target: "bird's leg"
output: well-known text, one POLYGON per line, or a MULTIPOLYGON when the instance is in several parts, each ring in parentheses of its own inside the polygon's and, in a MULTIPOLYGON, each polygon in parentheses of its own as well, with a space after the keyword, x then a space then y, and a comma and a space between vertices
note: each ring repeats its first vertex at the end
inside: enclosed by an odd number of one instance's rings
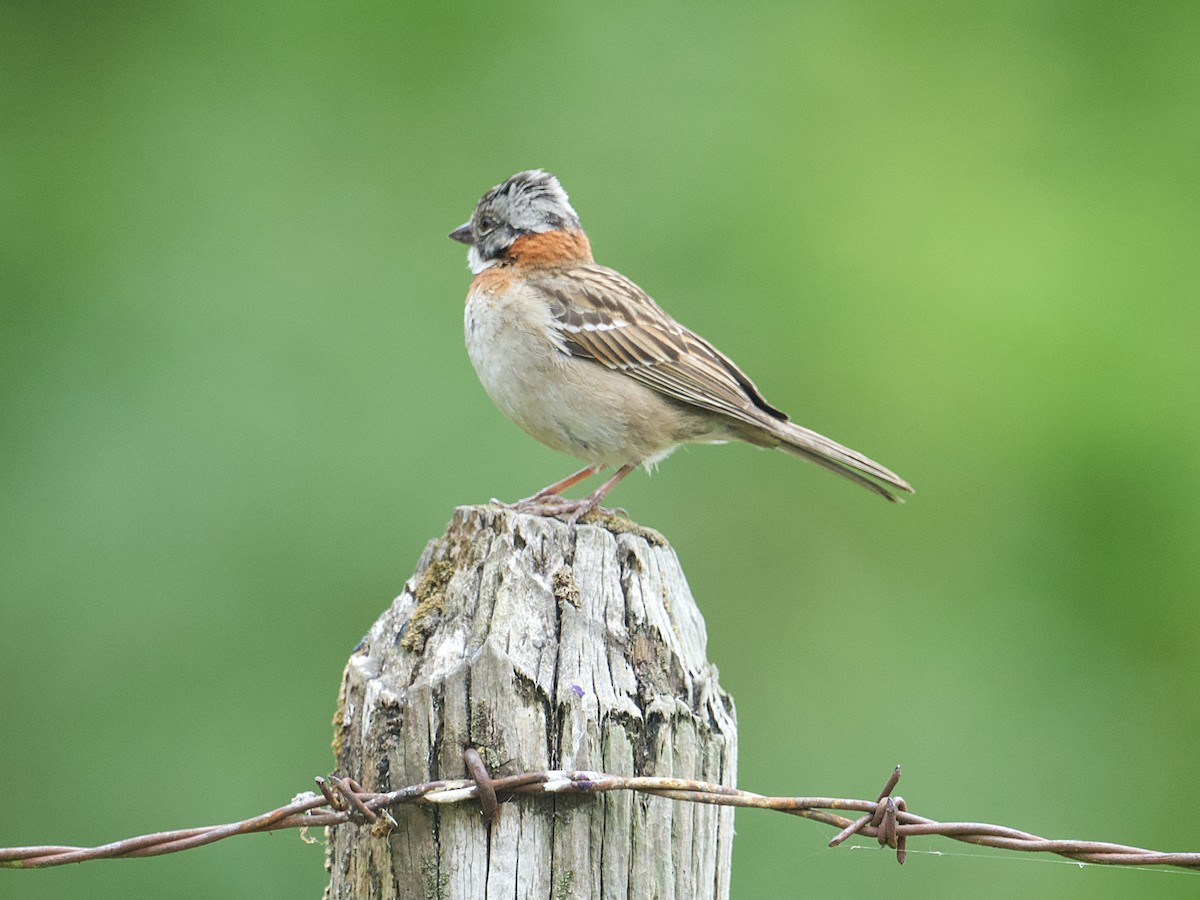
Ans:
POLYGON ((505 508, 537 515, 556 515, 560 507, 578 502, 561 497, 560 493, 599 471, 602 467, 597 464, 591 464, 569 476, 542 489, 530 497, 511 503, 505 503, 493 498, 492 503, 505 508))
POLYGON ((596 490, 581 500, 577 501, 578 505, 569 510, 564 510, 566 514, 565 520, 570 524, 575 524, 585 515, 595 509, 599 508, 599 503, 609 491, 636 468, 636 464, 627 464, 622 467, 596 490))
POLYGON ((575 524, 588 513, 597 508, 604 496, 635 468, 637 464, 629 464, 622 467, 595 491, 583 498, 575 499, 560 497, 559 492, 580 481, 599 470, 600 466, 590 466, 559 482, 549 486, 531 497, 513 504, 499 504, 516 511, 537 515, 561 517, 569 524, 575 524))
POLYGON ((561 494, 565 490, 596 473, 600 471, 601 465, 591 464, 569 476, 542 489, 528 500, 540 499, 561 494))

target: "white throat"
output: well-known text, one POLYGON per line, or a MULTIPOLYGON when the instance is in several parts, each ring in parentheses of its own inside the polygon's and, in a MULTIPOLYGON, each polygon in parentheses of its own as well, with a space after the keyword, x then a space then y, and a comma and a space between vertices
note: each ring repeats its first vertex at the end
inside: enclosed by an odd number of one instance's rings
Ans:
POLYGON ((478 275, 487 269, 496 265, 499 259, 494 259, 486 260, 481 257, 477 248, 473 245, 468 248, 468 261, 469 267, 473 274, 478 275))

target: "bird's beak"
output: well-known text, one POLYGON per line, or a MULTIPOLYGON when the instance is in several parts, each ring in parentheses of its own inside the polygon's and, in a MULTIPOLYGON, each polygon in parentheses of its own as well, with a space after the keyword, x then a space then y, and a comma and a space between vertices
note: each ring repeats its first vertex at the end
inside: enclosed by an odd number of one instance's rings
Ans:
POLYGON ((469 221, 448 234, 448 237, 452 239, 468 245, 474 243, 474 234, 469 221))

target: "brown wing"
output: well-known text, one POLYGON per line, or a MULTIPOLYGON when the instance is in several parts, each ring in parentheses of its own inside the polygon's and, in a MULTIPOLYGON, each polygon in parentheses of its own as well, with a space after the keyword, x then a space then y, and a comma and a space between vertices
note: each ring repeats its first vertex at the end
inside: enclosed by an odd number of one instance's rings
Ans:
POLYGON ((632 281, 615 271, 602 266, 588 265, 572 269, 569 275, 551 275, 538 285, 549 297, 553 321, 564 349, 576 357, 591 359, 611 369, 618 370, 668 396, 751 423, 759 419, 754 410, 785 422, 787 415, 768 404, 751 381, 737 366, 707 341, 677 323, 632 281))
POLYGON ((616 271, 595 264, 573 268, 569 273, 547 274, 536 284, 548 298, 556 340, 563 351, 619 371, 666 395, 762 428, 780 440, 780 448, 816 463, 894 502, 900 498, 869 479, 876 478, 909 493, 913 488, 899 476, 865 456, 815 432, 790 423, 787 416, 767 403, 749 378, 711 344, 674 321, 640 288, 616 271), (778 421, 777 427, 764 422, 764 415, 778 421))

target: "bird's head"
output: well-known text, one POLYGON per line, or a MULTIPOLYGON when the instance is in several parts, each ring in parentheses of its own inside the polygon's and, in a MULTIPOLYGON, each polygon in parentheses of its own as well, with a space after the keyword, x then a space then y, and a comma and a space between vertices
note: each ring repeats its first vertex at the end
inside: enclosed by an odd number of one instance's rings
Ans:
POLYGON ((554 175, 538 169, 520 172, 485 193, 467 222, 450 233, 449 237, 468 245, 468 259, 471 270, 477 274, 499 262, 516 241, 523 236, 561 230, 581 231, 579 219, 559 181, 554 175))

